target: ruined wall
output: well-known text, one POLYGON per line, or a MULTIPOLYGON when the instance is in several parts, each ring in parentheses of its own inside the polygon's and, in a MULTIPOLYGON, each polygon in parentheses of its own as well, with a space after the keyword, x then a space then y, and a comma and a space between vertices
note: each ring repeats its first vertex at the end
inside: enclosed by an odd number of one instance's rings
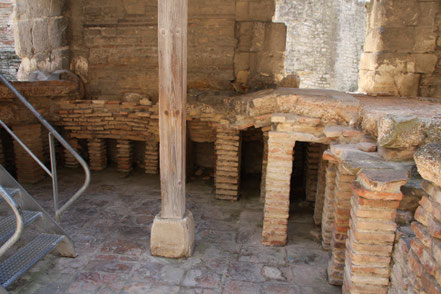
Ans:
POLYGON ((439 1, 431 0, 426 1, 408 0, 381 0, 372 2, 369 13, 368 26, 365 48, 360 67, 360 90, 372 94, 386 94, 405 96, 418 96, 441 97, 441 66, 439 62, 441 55, 441 10, 439 1))
POLYGON ((14 41, 14 36, 12 27, 12 17, 14 0, 1 0, 0 3, 0 73, 4 74, 7 79, 11 80, 15 80, 19 66, 21 61, 18 57, 15 52, 14 41))
MULTIPOLYGON (((189 89, 233 89, 232 80, 236 80, 235 86, 237 91, 245 91, 249 88, 273 84, 275 80, 283 78, 285 28, 284 24, 272 24, 272 18, 274 11, 274 0, 218 0, 214 1, 202 0, 189 0, 188 55, 188 75, 189 89)), ((72 52, 71 69, 81 76, 86 83, 88 93, 92 98, 120 99, 133 93, 155 97, 157 93, 158 78, 157 35, 157 0, 119 0, 77 1, 71 0, 69 4, 71 32, 71 46, 72 52)))
POLYGON ((53 72, 56 70, 69 68, 69 49, 67 36, 68 30, 68 22, 65 15, 66 11, 66 0, 35 0, 31 1, 16 1, 14 23, 15 46, 17 54, 22 60, 17 76, 19 80, 27 80, 30 73, 36 70, 47 72, 53 72))
POLYGON ((358 90, 357 79, 360 56, 363 50, 363 45, 365 37, 365 19, 366 14, 365 1, 349 0, 278 0, 275 17, 276 21, 284 22, 288 26, 286 58, 286 72, 296 74, 300 77, 300 88, 328 88, 346 91, 353 91, 358 90))

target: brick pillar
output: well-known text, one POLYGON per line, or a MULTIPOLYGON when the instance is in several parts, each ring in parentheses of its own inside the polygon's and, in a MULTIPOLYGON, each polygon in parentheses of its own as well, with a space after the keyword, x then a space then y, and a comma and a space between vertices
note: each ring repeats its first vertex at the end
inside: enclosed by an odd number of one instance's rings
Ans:
POLYGON ((266 181, 265 183, 266 176, 266 172, 268 160, 268 131, 264 131, 263 134, 264 149, 263 151, 262 168, 261 184, 260 195, 260 199, 263 203, 265 199, 266 188, 265 187, 266 181))
POLYGON ((0 165, 6 166, 5 165, 5 157, 3 149, 3 143, 1 137, 0 138, 0 165))
POLYGON ((293 165, 293 157, 295 141, 289 134, 286 133, 269 131, 268 146, 268 162, 266 176, 266 189, 264 215, 264 221, 262 237, 262 244, 270 246, 278 246, 285 245, 287 241, 287 230, 289 214, 290 199, 291 177, 293 165))
POLYGON ((345 261, 345 257, 347 233, 349 226, 352 191, 353 183, 357 177, 344 168, 343 164, 338 164, 337 168, 335 190, 334 211, 334 224, 332 233, 331 246, 332 255, 328 265, 328 279, 330 284, 337 285, 342 285, 343 281, 345 261))
MULTIPOLYGON (((43 180, 45 173, 43 170, 21 146, 18 142, 14 140, 14 149, 17 178, 19 182, 28 183, 36 183, 43 180)), ((13 131, 30 150, 44 163, 43 155, 42 132, 42 128, 40 124, 31 124, 27 125, 14 126, 13 131)))
MULTIPOLYGON (((80 166, 79 162, 78 162, 72 154, 63 147, 64 157, 64 163, 65 167, 70 168, 76 168, 80 166)), ((80 146, 77 138, 71 138, 67 140, 69 141, 68 142, 74 150, 78 152, 80 150, 80 146)))
POLYGON ((326 171, 326 184, 324 201, 323 208, 321 225, 322 233, 322 247, 328 251, 331 247, 332 233, 334 225, 334 214, 335 210, 334 208, 335 192, 336 170, 336 162, 329 162, 326 171))
POLYGON ((328 162, 324 160, 321 160, 320 163, 318 172, 317 185, 317 189, 316 193, 314 210, 314 214, 313 218, 316 225, 320 225, 322 221, 323 208, 325 199, 326 181, 326 173, 328 162))
POLYGON ((395 220, 397 209, 403 196, 399 188, 407 182, 407 170, 400 170, 363 170, 357 177, 357 182, 354 183, 352 201, 350 229, 346 249, 345 271, 343 293, 386 294, 388 290, 391 268, 390 270, 391 257, 395 238, 396 226, 395 220))
POLYGON ((306 152, 305 177, 305 184, 306 200, 311 202, 315 202, 316 193, 317 189, 317 181, 319 165, 321 160, 323 149, 323 144, 310 143, 307 145, 306 152))
POLYGON ((241 153, 241 146, 240 131, 232 129, 228 129, 218 128, 217 130, 215 146, 216 150, 216 173, 215 177, 216 193, 216 198, 224 200, 237 200, 239 196, 240 173, 241 153))
POLYGON ((159 174, 159 143, 154 141, 147 141, 146 143, 145 156, 145 173, 155 175, 159 174))
POLYGON ((408 256, 410 269, 410 276, 409 280, 414 293, 441 293, 441 144, 428 144, 417 151, 414 158, 419 172, 423 178, 422 186, 427 195, 422 198, 419 206, 415 214, 416 221, 412 223, 412 228, 416 236, 411 242, 411 249, 408 256))
POLYGON ((88 140, 88 148, 89 158, 90 170, 95 171, 100 171, 104 170, 107 166, 107 153, 105 140, 100 138, 96 138, 88 140))
POLYGON ((119 172, 126 173, 130 173, 133 169, 133 148, 131 141, 127 140, 117 140, 117 145, 116 143, 117 151, 117 168, 119 172))

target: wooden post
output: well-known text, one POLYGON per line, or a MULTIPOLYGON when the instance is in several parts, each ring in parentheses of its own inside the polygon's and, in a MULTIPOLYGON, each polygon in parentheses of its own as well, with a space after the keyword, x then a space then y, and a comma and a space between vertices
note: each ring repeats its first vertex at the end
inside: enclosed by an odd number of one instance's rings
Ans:
POLYGON ((159 115, 160 137, 160 161, 162 204, 161 217, 166 218, 182 218, 185 213, 185 176, 186 112, 185 112, 187 84, 187 0, 158 0, 158 20, 159 40, 158 44, 159 64, 159 115))
POLYGON ((160 138, 160 170, 162 203, 160 215, 156 216, 152 227, 151 242, 151 251, 152 255, 174 258, 191 256, 194 242, 194 220, 190 212, 186 211, 185 202, 186 142, 186 104, 187 82, 187 40, 188 6, 187 0, 158 0, 158 45, 159 67, 159 116, 160 138))

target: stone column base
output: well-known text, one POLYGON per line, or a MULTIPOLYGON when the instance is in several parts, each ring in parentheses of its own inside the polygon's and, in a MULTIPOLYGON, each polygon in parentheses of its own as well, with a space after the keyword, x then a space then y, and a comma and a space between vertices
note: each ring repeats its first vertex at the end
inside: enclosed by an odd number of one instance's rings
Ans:
POLYGON ((178 219, 161 218, 159 213, 155 218, 152 227, 150 245, 152 256, 157 256, 171 258, 176 258, 189 257, 193 254, 194 240, 194 234, 195 228, 193 216, 191 212, 187 211, 183 219, 178 219))

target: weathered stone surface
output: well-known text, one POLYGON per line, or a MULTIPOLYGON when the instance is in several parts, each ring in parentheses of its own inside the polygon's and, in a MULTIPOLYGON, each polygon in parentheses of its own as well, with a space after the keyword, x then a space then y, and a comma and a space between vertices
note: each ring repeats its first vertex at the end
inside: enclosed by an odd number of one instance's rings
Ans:
POLYGON ((418 118, 414 116, 398 116, 388 115, 383 117, 379 124, 378 129, 378 142, 382 147, 393 148, 410 148, 414 146, 419 146, 424 141, 425 137, 422 130, 423 126, 422 122, 418 118))
POLYGON ((415 154, 415 161, 417 165, 419 173, 421 174, 423 178, 432 182, 437 186, 441 186, 441 144, 428 144, 419 149, 415 154))

